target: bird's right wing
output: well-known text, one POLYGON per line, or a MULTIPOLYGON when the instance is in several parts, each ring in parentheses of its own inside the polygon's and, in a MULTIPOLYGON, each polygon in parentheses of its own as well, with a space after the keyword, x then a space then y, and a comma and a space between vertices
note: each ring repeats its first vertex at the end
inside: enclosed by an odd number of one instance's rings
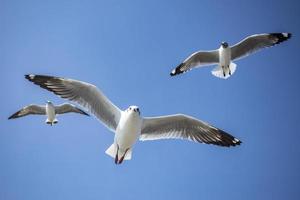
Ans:
POLYGON ((174 115, 162 116, 158 117, 144 118, 143 121, 141 133, 140 140, 146 140, 169 139, 186 139, 192 141, 201 143, 212 144, 222 146, 233 146, 240 145, 241 141, 229 134, 204 122, 187 115, 178 114, 174 115))
POLYGON ((35 105, 31 104, 33 105, 26 106, 9 117, 8 119, 12 119, 21 117, 32 114, 37 115, 45 115, 46 113, 45 106, 35 105))
POLYGON ((39 86, 52 92, 61 97, 69 100, 75 102, 84 107, 97 117, 102 123, 107 126, 110 130, 115 131, 121 116, 121 110, 117 107, 95 86, 91 84, 85 82, 69 79, 57 77, 40 75, 34 75, 25 75, 25 78, 39 86))
POLYGON ((191 55, 186 59, 179 65, 174 69, 172 71, 169 75, 174 76, 188 71, 194 68, 202 66, 217 64, 219 61, 219 51, 217 50, 213 50, 215 51, 200 51, 196 52, 191 55))

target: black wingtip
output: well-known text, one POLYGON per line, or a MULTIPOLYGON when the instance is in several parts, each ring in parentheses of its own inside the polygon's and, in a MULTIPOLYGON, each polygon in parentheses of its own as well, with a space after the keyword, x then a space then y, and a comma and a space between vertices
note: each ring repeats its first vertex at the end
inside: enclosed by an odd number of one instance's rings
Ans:
POLYGON ((235 144, 235 145, 239 145, 243 142, 239 140, 240 139, 234 138, 235 144))
POLYGON ((49 91, 54 92, 49 88, 47 87, 47 83, 49 80, 53 80, 53 79, 57 80, 61 78, 53 76, 39 75, 31 74, 27 74, 26 73, 25 78, 28 80, 41 87, 42 88, 49 90, 49 91))
POLYGON ((8 120, 18 118, 18 115, 20 111, 19 111, 15 113, 9 117, 8 116, 8 120))
POLYGON ((184 73, 184 70, 183 72, 181 68, 183 67, 184 63, 181 63, 181 64, 176 67, 176 68, 171 71, 170 76, 174 76, 184 73))
POLYGON ((51 76, 41 75, 31 74, 27 74, 26 73, 25 78, 30 81, 42 79, 53 79, 58 78, 60 77, 51 76))
POLYGON ((24 78, 32 82, 36 75, 32 74, 28 74, 24 75, 26 77, 24 78))
POLYGON ((221 134, 221 144, 219 145, 227 147, 236 146, 240 145, 242 142, 242 141, 234 137, 228 133, 224 131, 219 129, 219 131, 221 134))
POLYGON ((278 44, 287 40, 291 38, 292 36, 292 34, 290 33, 271 33, 272 36, 277 38, 279 40, 275 43, 278 44))
POLYGON ((24 75, 25 79, 29 79, 27 80, 31 79, 29 78, 29 74, 25 74, 27 75, 24 75))

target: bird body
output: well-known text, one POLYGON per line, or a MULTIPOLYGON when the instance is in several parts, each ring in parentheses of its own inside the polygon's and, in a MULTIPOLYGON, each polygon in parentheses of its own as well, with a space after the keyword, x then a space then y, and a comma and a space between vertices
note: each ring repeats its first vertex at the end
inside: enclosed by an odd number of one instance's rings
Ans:
POLYGON ((219 49, 219 65, 223 67, 228 67, 230 65, 231 59, 231 49, 228 47, 223 47, 223 45, 221 45, 219 49))
MULTIPOLYGON (((117 150, 118 158, 121 158, 125 156, 126 152, 126 151, 130 150, 138 139, 141 133, 142 122, 142 118, 141 117, 137 111, 138 108, 135 106, 130 106, 127 110, 123 111, 115 133, 114 141, 115 147, 117 150)), ((131 155, 130 158, 128 155, 127 159, 130 159, 131 155)), ((117 155, 113 155, 114 158, 117 155)), ((117 161, 120 162, 120 160, 117 161)))
POLYGON ((46 104, 46 114, 47 116, 46 123, 51 125, 52 127, 52 125, 57 123, 59 121, 56 118, 55 108, 53 104, 52 103, 48 101, 46 104))
POLYGON ((235 45, 229 46, 227 42, 222 42, 220 48, 216 50, 210 51, 199 51, 194 53, 186 59, 174 69, 171 71, 170 75, 173 76, 181 74, 186 72, 194 68, 197 68, 203 66, 213 65, 217 64, 218 66, 212 70, 212 74, 217 77, 225 79, 229 78, 236 70, 236 65, 232 61, 241 59, 260 50, 264 48, 271 47, 278 44, 283 42, 291 38, 291 33, 267 33, 263 34, 258 34, 252 35, 246 38, 235 45))
POLYGON ((232 72, 230 67, 231 61, 231 48, 227 46, 229 45, 226 43, 222 43, 222 44, 219 49, 219 64, 218 66, 219 72, 222 72, 223 77, 229 77, 235 70, 232 72))
POLYGON ((115 163, 119 164, 126 160, 131 159, 132 149, 138 139, 144 141, 148 140, 167 139, 185 139, 196 142, 228 147, 240 145, 241 141, 229 134, 207 123, 187 115, 179 114, 154 117, 142 117, 139 108, 136 106, 131 106, 123 111, 116 106, 94 85, 84 82, 76 80, 58 77, 39 75, 34 75, 25 75, 25 78, 41 87, 50 91, 63 98, 65 98, 77 103, 89 110, 93 114, 107 127, 113 132, 115 133, 113 143, 106 151, 106 153, 115 159, 115 163))
POLYGON ((47 100, 46 105, 38 105, 32 104, 28 106, 26 106, 9 117, 8 119, 13 119, 26 116, 29 115, 45 115, 47 116, 46 123, 52 126, 52 125, 57 123, 59 121, 56 119, 56 115, 58 114, 71 113, 69 112, 77 113, 89 116, 86 112, 82 110, 71 104, 66 103, 59 105, 53 105, 53 103, 47 100))

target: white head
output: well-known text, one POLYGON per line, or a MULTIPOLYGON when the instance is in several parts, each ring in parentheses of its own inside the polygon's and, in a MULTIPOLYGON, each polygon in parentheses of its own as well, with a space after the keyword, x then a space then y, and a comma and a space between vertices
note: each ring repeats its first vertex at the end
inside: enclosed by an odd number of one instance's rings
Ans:
POLYGON ((130 107, 126 109, 125 112, 134 113, 138 113, 136 114, 140 115, 140 111, 138 107, 136 106, 128 106, 130 107))
POLYGON ((46 103, 47 104, 52 104, 51 101, 47 100, 46 103))

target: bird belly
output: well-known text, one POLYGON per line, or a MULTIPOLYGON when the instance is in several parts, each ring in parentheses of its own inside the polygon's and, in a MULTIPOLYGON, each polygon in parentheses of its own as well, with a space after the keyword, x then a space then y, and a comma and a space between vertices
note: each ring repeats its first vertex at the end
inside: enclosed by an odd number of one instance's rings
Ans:
POLYGON ((140 134, 141 130, 141 120, 139 117, 125 116, 123 117, 121 117, 119 124, 116 130, 115 138, 115 142, 119 147, 121 150, 125 150, 132 147, 138 138, 140 134))
POLYGON ((230 65, 231 59, 231 50, 228 46, 228 48, 221 48, 219 51, 219 65, 222 67, 228 67, 230 65))
POLYGON ((47 117, 47 121, 52 122, 55 120, 55 114, 56 116, 55 112, 55 108, 54 107, 50 105, 46 105, 46 111, 47 117))

